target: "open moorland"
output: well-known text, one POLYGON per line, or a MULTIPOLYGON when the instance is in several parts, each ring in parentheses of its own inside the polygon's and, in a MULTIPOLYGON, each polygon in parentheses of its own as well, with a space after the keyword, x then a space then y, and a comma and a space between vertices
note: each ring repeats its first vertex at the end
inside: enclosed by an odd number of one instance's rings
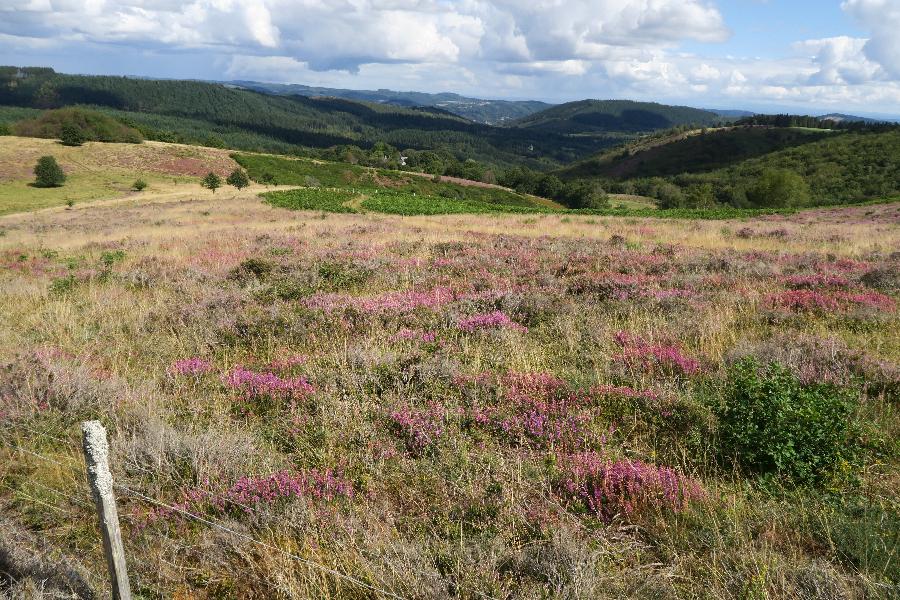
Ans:
MULTIPOLYGON (((262 188, 213 194, 192 182, 175 195, 140 195, 0 217, 0 420, 0 551, 13 597, 108 596, 103 554, 79 448, 79 422, 99 418, 107 427, 132 588, 139 598, 895 598, 900 592, 900 455, 898 295, 898 203, 811 211, 738 220, 673 220, 556 213, 410 216, 384 215, 323 186, 303 189, 349 211, 293 210, 255 197, 262 188)), ((346 186, 389 206, 391 190, 368 189, 357 180, 346 186)), ((438 198, 444 183, 420 178, 438 198)))

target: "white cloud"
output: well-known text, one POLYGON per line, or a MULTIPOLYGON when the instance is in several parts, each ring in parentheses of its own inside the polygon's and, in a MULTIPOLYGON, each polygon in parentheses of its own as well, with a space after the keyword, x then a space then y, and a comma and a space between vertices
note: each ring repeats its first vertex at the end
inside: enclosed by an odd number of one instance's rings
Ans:
POLYGON ((199 57, 198 64, 219 70, 210 72, 198 68, 195 76, 213 78, 221 76, 339 87, 390 87, 428 91, 454 91, 480 96, 510 96, 567 99, 583 97, 629 97, 715 105, 723 100, 817 104, 848 108, 847 103, 897 105, 900 63, 900 0, 845 0, 840 6, 866 30, 865 37, 834 37, 796 42, 781 58, 750 59, 715 55, 700 56, 684 53, 684 42, 720 43, 731 35, 714 0, 0 0, 0 52, 15 62, 34 55, 36 64, 54 53, 100 54, 104 65, 115 64, 115 55, 130 56, 119 72, 166 75, 164 63, 173 55, 199 57), (157 57, 156 72, 147 72, 146 55, 157 57))
POLYGON ((864 46, 864 51, 867 58, 877 63, 895 79, 900 79, 900 15, 900 3, 895 0, 848 0, 842 3, 843 10, 855 18, 862 26, 871 31, 871 37, 864 46))

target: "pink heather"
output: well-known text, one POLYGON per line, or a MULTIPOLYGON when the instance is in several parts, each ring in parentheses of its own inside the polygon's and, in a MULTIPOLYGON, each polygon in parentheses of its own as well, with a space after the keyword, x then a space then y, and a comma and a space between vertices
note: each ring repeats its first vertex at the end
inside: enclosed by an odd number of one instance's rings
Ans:
POLYGON ((168 369, 168 373, 175 375, 187 375, 196 376, 210 371, 211 367, 210 362, 200 358, 189 358, 175 361, 168 369))
MULTIPOLYGON (((245 476, 238 479, 233 485, 221 492, 214 492, 205 487, 201 487, 184 490, 180 502, 172 504, 178 509, 193 512, 203 512, 207 510, 220 513, 236 509, 249 513, 253 510, 254 505, 266 504, 270 505, 283 500, 305 498, 320 501, 329 501, 338 498, 354 498, 354 484, 332 469, 310 469, 305 471, 294 473, 283 470, 270 475, 257 477, 245 476)), ((146 519, 146 524, 161 520, 179 517, 179 512, 166 508, 152 510, 146 519)))
POLYGON ((591 452, 570 456, 565 469, 566 473, 561 483, 561 491, 579 501, 600 518, 608 522, 618 515, 630 517, 643 510, 652 509, 665 509, 677 512, 683 510, 692 501, 704 498, 706 494, 700 483, 693 479, 680 474, 673 469, 635 461, 620 460, 611 462, 599 454, 591 452))
POLYGON ((478 330, 485 329, 510 328, 518 331, 527 332, 527 328, 514 322, 510 317, 501 311, 495 311, 490 313, 479 314, 463 319, 459 320, 457 324, 459 329, 466 332, 474 332, 478 330))
POLYGON ((314 387, 303 377, 283 378, 273 373, 259 373, 248 370, 238 365, 224 378, 225 384, 234 389, 242 391, 247 398, 266 396, 282 398, 301 398, 314 392, 314 387))
POLYGON ((414 454, 419 454, 434 444, 445 433, 445 415, 442 407, 436 404, 425 410, 418 410, 405 406, 391 412, 388 416, 395 431, 405 440, 408 450, 414 454))
POLYGON ((686 375, 693 375, 700 371, 700 364, 697 360, 683 354, 680 349, 675 346, 666 344, 652 344, 639 337, 624 331, 620 331, 614 335, 616 341, 623 349, 623 353, 616 358, 630 365, 640 365, 644 370, 649 371, 657 367, 678 371, 686 375))

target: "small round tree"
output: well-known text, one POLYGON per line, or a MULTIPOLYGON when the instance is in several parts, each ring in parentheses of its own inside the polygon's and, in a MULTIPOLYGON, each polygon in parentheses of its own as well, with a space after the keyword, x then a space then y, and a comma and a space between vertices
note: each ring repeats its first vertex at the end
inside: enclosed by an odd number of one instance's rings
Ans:
POLYGON ((77 127, 71 124, 64 124, 61 129, 60 140, 63 145, 70 146, 81 146, 86 140, 84 133, 77 127))
POLYGON ((214 193, 222 184, 222 180, 217 174, 213 172, 209 172, 203 179, 201 182, 202 186, 210 190, 214 193))
POLYGON ((808 184, 802 176, 790 170, 769 168, 762 171, 755 184, 746 191, 747 200, 755 207, 776 208, 807 205, 810 201, 810 189, 808 184))
POLYGON ((67 177, 53 156, 45 156, 40 158, 34 168, 35 180, 35 186, 45 188, 62 186, 67 177))
POLYGON ((243 169, 237 168, 229 174, 226 180, 226 183, 240 190, 250 185, 249 179, 246 173, 243 169))

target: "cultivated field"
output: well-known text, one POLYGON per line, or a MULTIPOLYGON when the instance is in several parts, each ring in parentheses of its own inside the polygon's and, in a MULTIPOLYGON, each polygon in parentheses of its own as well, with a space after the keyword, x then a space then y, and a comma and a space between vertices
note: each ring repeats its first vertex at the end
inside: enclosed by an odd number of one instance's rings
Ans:
POLYGON ((513 214, 404 217, 286 210, 260 202, 255 190, 125 199, 0 218, 0 417, 4 429, 0 460, 0 563, 12 583, 12 596, 105 589, 106 583, 96 519, 82 474, 78 423, 96 417, 108 425, 132 587, 140 598, 893 598, 900 592, 900 456, 898 294, 898 203, 738 221, 657 220, 550 214, 513 214), (188 518, 184 510, 232 531, 188 518))

